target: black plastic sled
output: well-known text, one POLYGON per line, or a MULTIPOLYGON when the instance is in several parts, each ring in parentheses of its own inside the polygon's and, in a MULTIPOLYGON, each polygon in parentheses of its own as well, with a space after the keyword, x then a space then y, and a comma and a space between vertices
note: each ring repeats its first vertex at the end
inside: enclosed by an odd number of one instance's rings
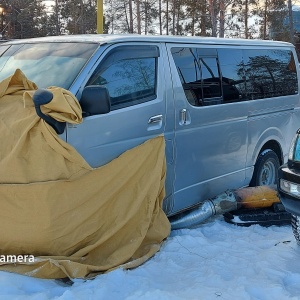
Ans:
POLYGON ((262 226, 266 226, 278 225, 276 226, 291 225, 291 214, 286 211, 282 203, 275 203, 271 207, 267 208, 253 209, 239 209, 234 211, 228 212, 223 215, 226 222, 240 226, 249 226, 257 224, 262 226))

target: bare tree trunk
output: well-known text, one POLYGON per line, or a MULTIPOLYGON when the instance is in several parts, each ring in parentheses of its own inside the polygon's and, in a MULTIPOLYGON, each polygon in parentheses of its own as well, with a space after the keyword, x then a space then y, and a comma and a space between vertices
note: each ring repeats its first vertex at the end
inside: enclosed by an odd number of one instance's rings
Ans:
POLYGON ((147 26, 148 20, 147 19, 148 15, 147 6, 147 1, 145 0, 145 24, 144 33, 146 36, 147 32, 147 26))
POLYGON ((114 34, 115 19, 115 16, 113 4, 114 3, 110 2, 111 7, 111 11, 113 12, 111 15, 111 33, 114 34))
POLYGON ((263 39, 266 40, 267 34, 267 12, 268 4, 268 0, 265 0, 264 9, 263 25, 263 39))
POLYGON ((204 0, 202 5, 201 6, 201 18, 200 31, 200 35, 202 36, 206 36, 206 23, 207 19, 206 10, 206 4, 207 4, 206 0, 204 0))
POLYGON ((80 23, 80 26, 79 33, 81 33, 81 34, 85 33, 84 15, 83 1, 81 0, 80 3, 80 17, 79 15, 80 21, 79 19, 80 23))
POLYGON ((180 4, 178 4, 177 11, 176 26, 176 35, 180 34, 179 33, 179 23, 180 9, 180 4))
POLYGON ((124 3, 124 9, 126 22, 128 30, 129 34, 130 32, 130 26, 127 14, 126 5, 125 1, 124 3))
POLYGON ((290 0, 288 0, 288 4, 289 20, 290 38, 290 42, 294 44, 295 43, 294 36, 294 27, 293 22, 292 5, 292 1, 290 0))
POLYGON ((173 7, 172 16, 173 18, 172 22, 173 20, 172 27, 173 35, 175 35, 175 19, 176 15, 175 10, 175 1, 177 0, 173 0, 173 7))
POLYGON ((224 0, 220 0, 220 28, 219 37, 224 38, 225 30, 225 7, 224 0))
POLYGON ((148 25, 148 2, 149 1, 145 0, 145 23, 144 34, 146 35, 148 31, 148 27, 147 29, 148 25))
POLYGON ((217 36, 217 21, 215 13, 215 6, 214 8, 215 1, 213 0, 209 0, 209 9, 211 18, 212 28, 212 36, 215 37, 217 36))
POLYGON ((162 34, 162 6, 161 1, 163 0, 159 0, 159 30, 161 36, 162 34))
POLYGON ((244 18, 245 18, 244 22, 245 26, 245 38, 248 39, 248 9, 249 11, 248 4, 248 0, 245 0, 245 14, 244 18))
POLYGON ((193 10, 192 15, 192 22, 191 35, 194 36, 195 34, 195 10, 193 10))
POLYGON ((141 34, 141 21, 140 6, 140 0, 136 0, 136 4, 137 16, 137 28, 138 34, 141 34))
POLYGON ((59 11, 58 0, 55 0, 55 9, 54 7, 55 15, 55 27, 56 35, 60 35, 59 16, 59 11))
POLYGON ((74 30, 73 34, 78 34, 77 18, 75 17, 77 17, 76 14, 77 16, 76 11, 76 5, 77 4, 73 3, 73 15, 72 17, 74 26, 74 30))
POLYGON ((169 0, 167 0, 166 3, 166 34, 169 35, 169 0))
POLYGON ((132 0, 129 0, 129 32, 132 33, 133 33, 133 15, 132 4, 132 0))

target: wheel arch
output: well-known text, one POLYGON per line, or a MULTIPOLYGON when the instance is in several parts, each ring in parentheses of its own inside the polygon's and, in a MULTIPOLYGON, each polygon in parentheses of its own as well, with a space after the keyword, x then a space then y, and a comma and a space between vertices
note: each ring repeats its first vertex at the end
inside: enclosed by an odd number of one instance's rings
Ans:
POLYGON ((283 157, 282 150, 280 145, 277 141, 271 140, 264 144, 258 153, 254 166, 252 176, 250 181, 249 186, 268 185, 272 184, 276 184, 278 179, 277 171, 283 161, 283 157))
POLYGON ((287 140, 285 135, 281 129, 277 127, 269 127, 264 130, 259 132, 255 131, 249 136, 249 141, 247 159, 247 167, 251 167, 255 165, 259 156, 264 150, 269 149, 274 150, 279 159, 282 165, 286 157, 287 151, 288 153, 289 144, 287 140))
POLYGON ((283 164, 284 160, 283 147, 281 142, 284 142, 284 140, 280 140, 276 139, 278 138, 273 136, 270 140, 270 138, 256 143, 256 145, 250 156, 250 153, 248 153, 250 160, 249 162, 248 160, 248 166, 255 166, 256 163, 258 158, 262 152, 268 149, 273 150, 279 158, 280 164, 283 164))
POLYGON ((274 151, 278 157, 281 165, 282 163, 283 165, 283 151, 281 146, 279 142, 275 140, 270 140, 264 144, 261 149, 258 153, 258 154, 255 161, 256 163, 257 159, 261 153, 265 150, 269 149, 274 151))

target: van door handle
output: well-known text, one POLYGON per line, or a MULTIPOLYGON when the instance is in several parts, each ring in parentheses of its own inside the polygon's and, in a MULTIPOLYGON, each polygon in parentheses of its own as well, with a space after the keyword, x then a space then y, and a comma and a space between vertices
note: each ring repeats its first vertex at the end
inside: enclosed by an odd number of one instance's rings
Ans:
POLYGON ((187 109, 183 109, 180 111, 179 124, 182 125, 189 125, 191 122, 191 118, 189 113, 187 109))
POLYGON ((148 124, 153 124, 158 123, 162 121, 163 117, 162 115, 157 115, 152 117, 148 120, 148 124))
POLYGON ((186 124, 187 120, 187 110, 186 109, 182 109, 180 112, 180 116, 181 122, 182 124, 186 124))

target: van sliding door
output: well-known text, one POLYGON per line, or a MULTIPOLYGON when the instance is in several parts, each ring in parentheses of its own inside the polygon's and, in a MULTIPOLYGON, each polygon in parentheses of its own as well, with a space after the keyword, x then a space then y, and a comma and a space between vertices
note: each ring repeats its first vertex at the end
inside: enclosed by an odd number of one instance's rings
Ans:
POLYGON ((247 153, 247 104, 243 103, 242 80, 244 74, 238 74, 237 67, 242 58, 241 52, 235 53, 233 48, 227 53, 219 53, 223 50, 201 45, 173 45, 167 45, 170 57, 170 66, 174 88, 175 106, 175 154, 175 170, 176 178, 175 182, 174 213, 188 206, 192 206, 208 198, 219 194, 230 188, 236 188, 244 185, 245 177, 245 164, 247 153), (222 66, 227 77, 222 77, 222 66))

